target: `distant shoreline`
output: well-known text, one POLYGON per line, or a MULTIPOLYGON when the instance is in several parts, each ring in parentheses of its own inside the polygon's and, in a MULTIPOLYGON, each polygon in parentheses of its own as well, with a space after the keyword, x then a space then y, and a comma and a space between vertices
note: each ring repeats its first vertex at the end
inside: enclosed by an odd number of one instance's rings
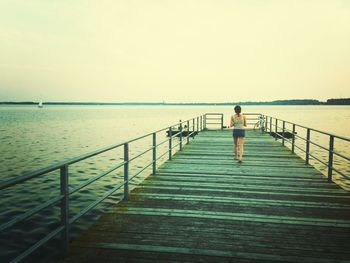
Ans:
MULTIPOLYGON (((157 106, 161 105, 170 106, 222 106, 245 105, 350 105, 350 98, 343 98, 339 99, 328 99, 325 103, 317 100, 307 99, 283 100, 278 100, 266 102, 254 102, 250 101, 242 102, 220 102, 216 103, 210 102, 201 102, 195 103, 185 102, 181 103, 177 102, 44 102, 45 105, 77 105, 94 106, 92 105, 101 106, 121 105, 130 106, 144 106, 151 105, 157 106)), ((10 102, 6 101, 4 102, 0 102, 0 105, 37 105, 38 102, 27 101, 21 102, 10 102)))

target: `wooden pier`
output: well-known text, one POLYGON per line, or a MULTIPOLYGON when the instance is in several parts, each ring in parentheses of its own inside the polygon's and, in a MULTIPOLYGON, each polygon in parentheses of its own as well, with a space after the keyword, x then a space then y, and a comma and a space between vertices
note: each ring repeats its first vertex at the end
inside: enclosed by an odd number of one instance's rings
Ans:
POLYGON ((100 218, 96 224, 73 241, 67 256, 62 262, 175 262, 342 262, 350 262, 350 193, 333 183, 328 183, 327 178, 266 133, 251 130, 247 132, 244 162, 239 165, 233 158, 232 136, 229 130, 203 131, 168 161, 159 167, 156 174, 149 177, 129 194, 128 200, 119 203, 100 218))

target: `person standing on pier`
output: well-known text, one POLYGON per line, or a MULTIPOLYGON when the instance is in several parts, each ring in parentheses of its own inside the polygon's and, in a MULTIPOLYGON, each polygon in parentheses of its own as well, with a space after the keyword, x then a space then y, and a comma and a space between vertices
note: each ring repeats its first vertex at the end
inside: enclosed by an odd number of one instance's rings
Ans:
POLYGON ((235 114, 231 116, 230 125, 230 127, 233 127, 233 142, 234 146, 235 160, 238 160, 239 163, 242 163, 243 159, 243 155, 245 138, 245 128, 247 127, 247 123, 246 118, 242 113, 241 115, 241 107, 238 105, 234 107, 235 114))

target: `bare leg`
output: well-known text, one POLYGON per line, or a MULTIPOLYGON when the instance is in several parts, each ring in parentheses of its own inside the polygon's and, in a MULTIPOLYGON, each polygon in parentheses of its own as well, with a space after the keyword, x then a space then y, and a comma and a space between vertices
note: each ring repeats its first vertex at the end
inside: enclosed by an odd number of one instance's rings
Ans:
POLYGON ((243 158, 244 146, 245 137, 239 137, 239 159, 241 162, 243 158))
POLYGON ((234 152, 235 156, 234 159, 237 160, 238 158, 238 138, 236 137, 235 136, 233 140, 234 142, 234 152))

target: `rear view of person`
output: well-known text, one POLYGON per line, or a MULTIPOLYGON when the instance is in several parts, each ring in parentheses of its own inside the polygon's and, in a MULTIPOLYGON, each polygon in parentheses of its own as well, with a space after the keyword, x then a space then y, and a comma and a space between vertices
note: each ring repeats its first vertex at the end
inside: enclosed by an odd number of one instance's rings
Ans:
POLYGON ((238 160, 239 163, 242 163, 243 159, 243 155, 245 138, 245 129, 247 126, 246 117, 242 114, 241 113, 241 107, 238 105, 234 107, 235 114, 231 116, 230 125, 230 127, 234 127, 233 130, 233 140, 234 146, 235 160, 238 160))

